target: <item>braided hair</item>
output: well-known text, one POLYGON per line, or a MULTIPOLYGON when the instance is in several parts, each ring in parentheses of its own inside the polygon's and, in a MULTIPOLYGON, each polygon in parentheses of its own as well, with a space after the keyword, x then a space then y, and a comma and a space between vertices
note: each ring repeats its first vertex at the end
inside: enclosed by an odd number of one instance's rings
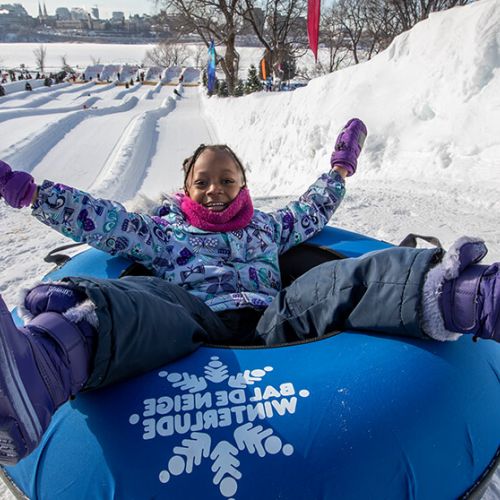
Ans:
POLYGON ((200 144, 196 150, 194 151, 193 155, 189 157, 184 160, 182 168, 184 173, 184 189, 187 193, 188 190, 187 183, 190 174, 193 168, 196 161, 203 151, 208 150, 218 152, 224 152, 231 157, 238 167, 243 177, 244 184, 243 186, 244 188, 247 184, 245 169, 242 163, 232 149, 228 146, 223 144, 219 144, 211 145, 200 144))

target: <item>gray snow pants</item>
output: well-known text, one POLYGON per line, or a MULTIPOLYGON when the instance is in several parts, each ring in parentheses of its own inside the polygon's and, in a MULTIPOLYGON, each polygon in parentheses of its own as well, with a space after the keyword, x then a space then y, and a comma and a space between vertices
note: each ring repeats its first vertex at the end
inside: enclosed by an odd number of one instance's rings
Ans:
POLYGON ((92 372, 85 389, 101 387, 159 367, 191 353, 204 343, 219 344, 241 344, 238 340, 239 335, 243 335, 247 344, 273 345, 318 337, 335 330, 350 329, 416 337, 427 337, 421 328, 421 296, 426 273, 442 256, 441 249, 414 249, 397 247, 367 254, 360 257, 327 262, 310 270, 280 292, 264 313, 251 309, 219 314, 213 313, 203 302, 180 287, 155 277, 131 276, 120 279, 66 278, 71 283, 84 290, 95 305, 99 324, 92 372))

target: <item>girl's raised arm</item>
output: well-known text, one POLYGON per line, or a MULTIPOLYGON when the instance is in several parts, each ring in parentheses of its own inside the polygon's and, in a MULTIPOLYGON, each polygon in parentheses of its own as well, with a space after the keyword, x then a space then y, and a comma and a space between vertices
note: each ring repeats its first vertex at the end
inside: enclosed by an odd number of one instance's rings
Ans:
POLYGON ((340 204, 345 194, 345 177, 355 174, 357 166, 357 160, 367 135, 367 128, 361 120, 355 118, 348 121, 337 138, 330 162, 332 168, 328 174, 324 174, 296 201, 289 204, 284 208, 270 214, 274 220, 281 253, 298 244, 310 238, 320 231, 328 222, 340 204))
POLYGON ((0 195, 12 208, 22 208, 32 205, 32 214, 43 223, 77 242, 83 242, 113 255, 124 255, 142 263, 146 266, 154 268, 159 255, 169 238, 170 224, 163 218, 126 211, 125 207, 119 203, 109 200, 95 198, 83 191, 61 184, 45 181, 38 187, 30 174, 22 171, 13 171, 7 163, 0 161, 0 195))

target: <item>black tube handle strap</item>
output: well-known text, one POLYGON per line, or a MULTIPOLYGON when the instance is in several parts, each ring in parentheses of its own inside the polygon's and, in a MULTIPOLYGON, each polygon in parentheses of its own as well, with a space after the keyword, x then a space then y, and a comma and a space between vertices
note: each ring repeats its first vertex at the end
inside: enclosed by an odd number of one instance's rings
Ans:
POLYGON ((443 248, 443 247, 439 239, 433 236, 428 236, 420 235, 412 233, 409 233, 399 244, 398 246, 403 247, 417 248, 417 239, 423 240, 439 248, 443 248))
POLYGON ((73 244, 64 245, 56 248, 52 250, 44 257, 44 261, 49 263, 53 263, 60 266, 67 262, 71 257, 67 255, 63 254, 57 254, 59 252, 85 244, 86 243, 71 243, 73 244))

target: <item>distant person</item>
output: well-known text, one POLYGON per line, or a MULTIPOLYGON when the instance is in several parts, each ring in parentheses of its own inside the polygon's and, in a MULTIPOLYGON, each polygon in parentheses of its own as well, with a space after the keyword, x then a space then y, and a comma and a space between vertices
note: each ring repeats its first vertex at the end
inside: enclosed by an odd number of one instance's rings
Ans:
POLYGON ((31 91, 33 90, 31 84, 27 81, 25 84, 25 90, 27 91, 31 91))
POLYGON ((86 81, 86 76, 84 72, 82 75, 82 80, 85 81, 86 81))
POLYGON ((97 73, 96 78, 99 82, 100 79, 100 73, 97 73))
POLYGON ((129 81, 131 87, 132 86, 134 85, 134 81, 133 78, 130 78, 130 83, 129 81))
POLYGON ((120 72, 118 72, 117 75, 117 79, 120 83, 120 79, 121 77, 120 72))
POLYGON ((51 87, 52 83, 52 81, 50 77, 46 77, 44 80, 44 86, 49 87, 51 87))
POLYGON ((126 82, 125 84, 125 88, 128 89, 130 88, 129 82, 126 82))
POLYGON ((179 83, 182 83, 184 79, 184 74, 181 74, 179 78, 179 83))
POLYGON ((40 79, 41 77, 40 73, 38 71, 35 78, 36 79, 40 79))
POLYGON ((0 97, 3 96, 7 95, 6 94, 5 90, 3 86, 3 85, 0 84, 0 97))
MULTIPOLYGON (((11 208, 31 207, 32 215, 52 229, 113 255, 127 257, 149 269, 150 275, 108 279, 93 277, 66 277, 55 283, 42 283, 25 292, 24 311, 33 318, 22 327, 15 325, 5 303, 0 299, 0 415, 2 443, 6 443, 0 462, 12 464, 30 454, 38 445, 57 408, 83 390, 98 389, 174 361, 197 350, 204 343, 272 346, 315 338, 343 328, 423 339, 455 340, 462 334, 500 342, 500 264, 479 264, 488 250, 481 239, 461 238, 450 249, 394 247, 351 258, 332 260, 316 266, 285 288, 280 278, 279 255, 318 234, 328 223, 344 197, 346 178, 354 173, 368 131, 362 121, 350 119, 337 138, 328 168, 303 194, 280 209, 269 212, 254 209, 243 164, 227 145, 201 145, 183 162, 184 184, 182 192, 166 197, 152 211, 137 213, 114 201, 99 198, 67 185, 46 181, 37 186, 29 172, 13 170, 0 160, 0 194, 11 208)), ((430 342, 427 355, 439 357, 439 349, 430 342)), ((469 342, 470 356, 475 355, 476 344, 469 342)))

